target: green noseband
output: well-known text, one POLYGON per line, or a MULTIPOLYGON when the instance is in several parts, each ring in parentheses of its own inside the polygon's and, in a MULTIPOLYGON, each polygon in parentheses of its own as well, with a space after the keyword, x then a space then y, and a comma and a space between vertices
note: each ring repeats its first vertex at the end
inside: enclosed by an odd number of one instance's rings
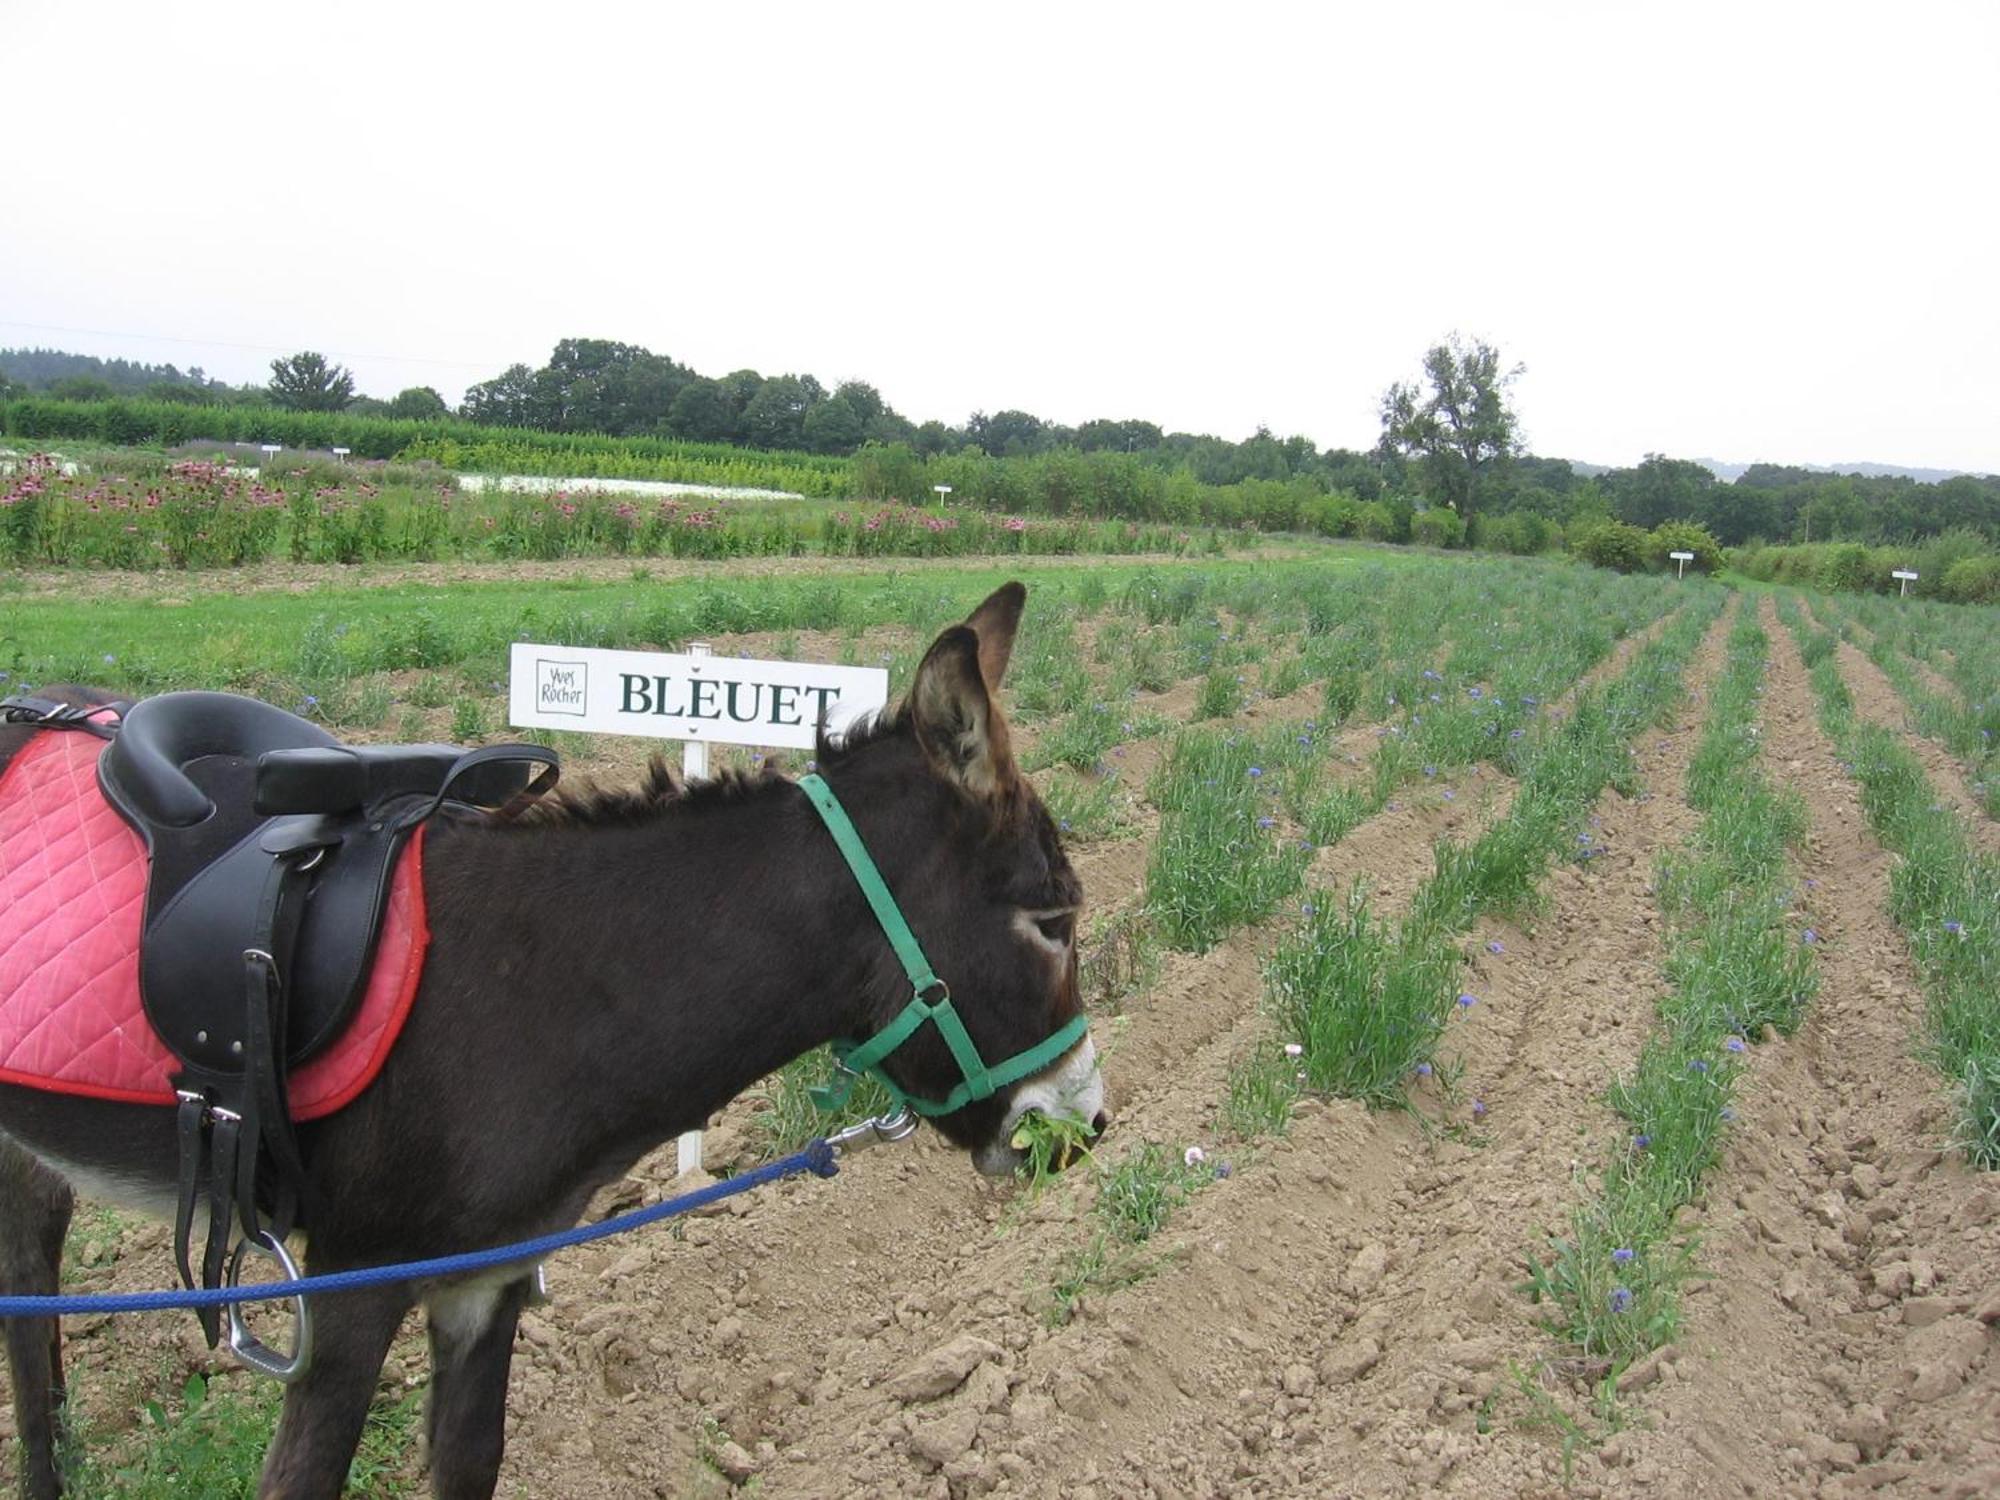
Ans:
POLYGON ((832 1045, 838 1071, 833 1081, 810 1091, 817 1107, 829 1111, 842 1107, 860 1076, 874 1077, 899 1105, 923 1116, 947 1115, 1043 1069, 1074 1046, 1087 1030, 1087 1018, 1081 1013, 1047 1039, 989 1069, 953 1007, 948 988, 934 973, 852 823, 829 786, 816 774, 798 781, 837 844, 913 987, 913 998, 885 1028, 864 1042, 838 1040, 832 1045), (938 1026, 963 1078, 942 1101, 908 1095, 881 1069, 881 1062, 928 1021, 938 1026))

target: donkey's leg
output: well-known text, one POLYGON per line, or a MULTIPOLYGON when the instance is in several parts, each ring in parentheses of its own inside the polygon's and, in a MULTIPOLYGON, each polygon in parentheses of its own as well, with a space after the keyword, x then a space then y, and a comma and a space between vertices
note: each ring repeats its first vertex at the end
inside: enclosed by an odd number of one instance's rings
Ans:
POLYGON ((476 1283, 443 1291, 428 1300, 432 1377, 427 1417, 432 1490, 438 1500, 485 1500, 494 1493, 504 1450, 505 1401, 516 1326, 533 1282, 533 1276, 498 1285, 476 1283))
POLYGON ((286 1388, 281 1420, 264 1465, 258 1495, 269 1500, 339 1500, 389 1346, 412 1302, 406 1285, 390 1284, 319 1298, 314 1308, 314 1353, 307 1374, 286 1388))
MULTIPOLYGON (((54 1295, 57 1291, 63 1243, 73 1209, 73 1196, 68 1184, 19 1147, 0 1136, 0 1293, 15 1295, 54 1295)), ((64 1397, 57 1318, 22 1318, 5 1320, 5 1337, 13 1392, 21 1494, 33 1500, 51 1500, 60 1493, 57 1450, 64 1397)))

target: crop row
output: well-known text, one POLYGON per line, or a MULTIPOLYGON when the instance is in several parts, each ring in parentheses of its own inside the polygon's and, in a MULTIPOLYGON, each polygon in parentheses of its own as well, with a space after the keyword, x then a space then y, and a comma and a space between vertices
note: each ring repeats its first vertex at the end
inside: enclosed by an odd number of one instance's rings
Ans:
POLYGON ((663 556, 711 560, 748 556, 933 557, 1155 552, 1182 555, 1199 546, 1220 551, 1216 536, 1182 528, 1066 517, 1030 519, 963 507, 919 509, 900 505, 842 508, 823 502, 734 501, 709 497, 620 495, 586 487, 544 494, 509 489, 463 492, 448 474, 399 469, 389 476, 335 464, 311 463, 251 473, 222 462, 122 461, 117 468, 69 470, 39 455, 0 478, 0 558, 20 564, 122 569, 235 567, 275 560, 337 564, 445 558, 538 559, 663 556))
POLYGON ((1657 1003, 1657 1019, 1631 1072, 1612 1084, 1608 1101, 1624 1124, 1598 1174, 1596 1194, 1573 1210, 1567 1229, 1531 1255, 1531 1293, 1545 1309, 1545 1325, 1585 1358, 1599 1361, 1606 1396, 1629 1361, 1677 1336, 1681 1286, 1693 1269, 1693 1242, 1679 1219, 1717 1158, 1734 1111, 1732 1101, 1747 1051, 1770 1030, 1793 1033, 1817 988, 1813 933, 1795 914, 1799 885, 1790 859, 1805 837, 1805 808, 1794 791, 1773 787, 1761 762, 1760 707, 1769 643, 1752 610, 1741 610, 1727 643, 1727 664, 1711 693, 1707 723, 1689 767, 1685 794, 1703 818, 1691 849, 1662 854, 1656 888, 1668 935, 1665 990, 1657 1003))
POLYGON ((1976 612, 1935 607, 1912 612, 1886 600, 1844 600, 1838 605, 1819 599, 1815 612, 1839 620, 1841 635, 1855 642, 1886 675, 1911 709, 1917 731, 1947 747, 1964 762, 1971 775, 1972 790, 1990 816, 2000 817, 2000 655, 1993 650, 1992 619, 1976 612), (1932 664, 1951 686, 1945 691, 1934 690, 1914 665, 1919 658, 1932 664))
POLYGON ((1810 670, 1822 726, 1860 788, 1863 809, 1880 842, 1899 857, 1891 878, 1891 911, 1916 957, 1926 990, 1926 1053, 1951 1086, 1958 1120, 1958 1143, 1972 1160, 1988 1168, 2000 1168, 2000 862, 1975 851, 1957 814, 1940 801, 1919 763, 1896 732, 1860 718, 1838 668, 1835 636, 1810 623, 1794 597, 1778 604, 1810 670))

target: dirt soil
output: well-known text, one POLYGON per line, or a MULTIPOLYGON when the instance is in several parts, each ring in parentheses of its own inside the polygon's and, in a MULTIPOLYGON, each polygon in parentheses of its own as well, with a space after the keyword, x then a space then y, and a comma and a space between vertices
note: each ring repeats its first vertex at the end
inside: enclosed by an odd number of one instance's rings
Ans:
MULTIPOLYGON (((1797 649, 1764 605, 1773 652, 1763 725, 1768 773, 1804 793, 1812 818, 1796 899, 1819 935, 1822 989, 1800 1034, 1754 1048, 1727 1152, 1693 1214, 1703 1233, 1683 1338, 1632 1373, 1620 1431, 1598 1422, 1518 1289, 1543 1229, 1559 1226, 1613 1130, 1604 1087, 1635 1058, 1665 981, 1653 883, 1659 858, 1695 831, 1683 784, 1721 661, 1726 618, 1704 640, 1675 720, 1636 743, 1637 795, 1605 794, 1592 814, 1591 855, 1557 867, 1531 920, 1485 920, 1465 938, 1472 1004, 1448 1033, 1446 1067, 1417 1091, 1418 1114, 1308 1100, 1287 1136, 1249 1149, 1221 1134, 1216 1113, 1231 1063, 1263 1035, 1260 967, 1284 921, 1242 932, 1203 956, 1167 955, 1153 983, 1096 1024, 1117 1123, 1104 1151, 1150 1141, 1231 1167, 1168 1221, 1146 1280, 1082 1299, 1067 1325, 1048 1320, 1051 1268, 1088 1236, 1089 1184, 1079 1176, 1034 1198, 982 1179, 933 1133, 850 1159, 835 1182, 794 1182, 735 1198, 707 1217, 559 1256, 548 1268, 553 1301, 522 1319, 501 1494, 526 1497, 864 1497, 1065 1496, 1067 1500, 1342 1497, 2000 1495, 2000 1181, 1951 1155, 1940 1079, 1912 1055, 1923 1002, 1907 949, 1887 913, 1888 857, 1818 726, 1797 649), (1544 1418, 1552 1406, 1582 1424, 1571 1452, 1544 1418)), ((1469 838, 1503 810, 1513 787, 1491 770, 1409 792, 1316 859, 1316 885, 1364 874, 1393 911, 1429 871, 1434 837, 1469 838)), ((209 1367, 190 1319, 69 1323, 72 1366, 101 1405, 160 1367, 209 1367)), ((1155 822, 1149 809, 1127 836, 1076 851, 1094 913, 1135 903, 1155 822)), ((87 1251, 79 1286, 137 1288, 167 1264, 162 1230, 127 1225, 87 1251)), ((673 1191, 670 1146, 599 1206, 628 1206, 673 1191)), ((711 1165, 743 1152, 748 1106, 738 1102, 710 1132, 711 1165)), ((392 1388, 423 1379, 422 1339, 413 1320, 383 1379, 392 1388)), ((1141 787, 1164 742, 1126 746, 1126 784, 1141 787)), ((1310 693, 1254 705, 1243 719, 1309 713, 1310 693)))

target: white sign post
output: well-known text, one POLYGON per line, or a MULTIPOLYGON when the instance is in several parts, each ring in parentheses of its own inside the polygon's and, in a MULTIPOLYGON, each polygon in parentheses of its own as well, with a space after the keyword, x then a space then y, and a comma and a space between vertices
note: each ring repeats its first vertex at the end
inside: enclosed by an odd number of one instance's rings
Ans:
MULTIPOLYGON (((812 749, 822 728, 832 734, 887 705, 888 674, 885 669, 714 657, 707 642, 693 642, 684 655, 515 643, 510 654, 509 721, 511 725, 684 740, 683 771, 688 781, 707 778, 711 742, 812 749)), ((684 1175, 702 1167, 702 1131, 686 1132, 677 1139, 677 1173, 684 1175)))
POLYGON ((340 446, 335 446, 330 450, 336 459, 344 462, 351 452, 350 447, 340 446))
POLYGON ((946 484, 939 484, 931 486, 939 498, 938 503, 941 508, 946 502, 947 498, 953 491, 953 486, 946 484))
POLYGON ((282 450, 282 445, 269 443, 260 445, 260 450, 264 456, 264 463, 267 468, 275 456, 282 450))
POLYGON ((1695 553, 1687 551, 1673 551, 1669 553, 1670 558, 1678 563, 1677 578, 1684 577, 1685 567, 1687 563, 1695 560, 1695 553))
POLYGON ((1892 570, 1892 576, 1900 581, 1899 597, 1907 596, 1909 583, 1919 578, 1918 572, 1913 570, 1892 570))
MULTIPOLYGON (((677 1177, 702 1170, 704 1130, 698 1128, 677 1136, 677 1177)), ((709 774, 709 752, 707 743, 690 738, 683 746, 683 780, 690 782, 707 778, 709 774)), ((688 655, 694 658, 712 658, 712 645, 706 641, 689 642, 688 655)))

